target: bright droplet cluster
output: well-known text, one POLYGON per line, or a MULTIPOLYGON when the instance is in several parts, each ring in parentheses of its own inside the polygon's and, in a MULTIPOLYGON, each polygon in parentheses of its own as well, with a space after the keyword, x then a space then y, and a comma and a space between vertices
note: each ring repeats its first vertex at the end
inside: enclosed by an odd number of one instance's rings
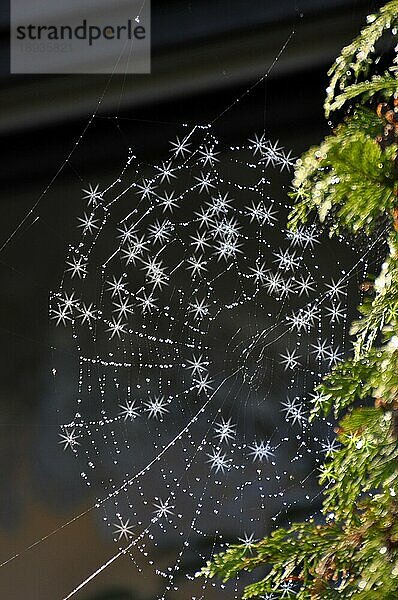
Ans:
MULTIPOLYGON (((82 477, 98 497, 96 506, 122 554, 129 555, 139 572, 154 574, 159 599, 170 598, 182 587, 187 598, 211 598, 213 582, 193 580, 194 571, 227 539, 236 538, 248 545, 263 535, 268 522, 295 504, 309 503, 307 476, 315 471, 321 452, 332 452, 336 447, 327 426, 315 432, 308 425, 314 383, 344 355, 347 287, 353 272, 327 260, 329 271, 319 266, 320 236, 314 226, 291 233, 285 230, 288 205, 280 184, 275 192, 274 174, 293 168, 292 155, 260 134, 240 146, 222 148, 209 125, 186 130, 170 143, 170 152, 158 165, 141 164, 131 152, 120 176, 105 189, 96 184, 84 186, 84 209, 78 219, 79 238, 69 251, 61 287, 51 295, 51 319, 63 331, 76 365, 74 417, 61 426, 60 443, 65 451, 73 452, 83 466, 82 477)), ((347 248, 347 265, 358 261, 354 250, 347 248)), ((230 589, 228 597, 239 597, 239 589, 230 589)))

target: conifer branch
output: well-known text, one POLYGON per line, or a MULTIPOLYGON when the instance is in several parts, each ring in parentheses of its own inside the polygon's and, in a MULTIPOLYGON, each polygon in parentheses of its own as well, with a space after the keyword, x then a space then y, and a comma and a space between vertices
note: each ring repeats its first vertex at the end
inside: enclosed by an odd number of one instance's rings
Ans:
POLYGON ((398 0, 393 0, 368 20, 368 24, 354 42, 345 48, 329 72, 331 80, 325 105, 326 115, 353 100, 357 103, 354 111, 319 146, 309 149, 297 163, 291 196, 296 200, 288 223, 293 229, 306 222, 314 212, 332 235, 347 232, 353 236, 378 234, 388 242, 388 253, 375 282, 365 282, 363 288, 367 295, 359 308, 360 318, 352 324, 351 332, 354 337, 352 357, 337 365, 319 386, 311 418, 332 413, 340 420, 337 430, 338 450, 328 453, 320 475, 320 484, 324 489, 324 501, 319 524, 312 520, 276 530, 260 542, 248 545, 230 545, 226 551, 213 557, 199 574, 227 580, 265 565, 269 569, 264 578, 246 587, 242 598, 261 598, 270 593, 275 598, 295 598, 299 600, 351 599, 360 600, 396 600, 398 596, 398 238, 398 83, 396 60, 384 75, 357 82, 360 76, 367 76, 377 56, 375 46, 386 30, 395 27, 398 21, 398 0), (295 589, 285 586, 290 582, 295 584, 295 589))

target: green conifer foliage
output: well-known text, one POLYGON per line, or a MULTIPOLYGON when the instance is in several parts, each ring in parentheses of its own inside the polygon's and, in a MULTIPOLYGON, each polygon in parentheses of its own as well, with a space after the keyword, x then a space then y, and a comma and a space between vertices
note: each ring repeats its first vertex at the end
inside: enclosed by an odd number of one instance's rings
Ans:
POLYGON ((329 72, 331 78, 325 105, 326 115, 349 106, 345 120, 318 146, 310 149, 297 163, 293 184, 294 207, 288 224, 293 230, 316 214, 332 235, 346 233, 351 235, 382 236, 387 240, 389 250, 379 274, 374 281, 365 282, 366 298, 359 308, 360 318, 351 325, 354 341, 352 357, 336 366, 318 387, 317 401, 310 418, 331 414, 340 419, 337 436, 341 448, 328 454, 320 475, 320 485, 324 486, 323 515, 318 524, 311 520, 273 531, 269 537, 252 544, 233 544, 207 564, 198 575, 228 580, 244 572, 267 566, 265 578, 245 587, 243 598, 327 599, 398 600, 398 197, 398 89, 396 48, 395 57, 383 74, 369 75, 380 58, 379 45, 387 35, 396 37, 398 24, 398 1, 394 0, 384 6, 378 14, 368 17, 368 24, 354 41, 344 49, 329 72))

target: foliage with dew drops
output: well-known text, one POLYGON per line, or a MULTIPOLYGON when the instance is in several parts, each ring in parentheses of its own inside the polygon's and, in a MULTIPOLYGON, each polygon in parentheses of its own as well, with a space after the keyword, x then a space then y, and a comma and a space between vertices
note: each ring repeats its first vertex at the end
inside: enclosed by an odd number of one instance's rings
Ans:
POLYGON ((398 1, 394 0, 369 17, 359 36, 343 50, 329 71, 330 80, 325 103, 326 117, 338 111, 342 121, 319 146, 311 148, 297 161, 291 196, 295 200, 288 224, 294 230, 316 215, 331 235, 366 236, 370 239, 385 238, 387 250, 379 275, 364 284, 365 297, 359 309, 360 317, 352 324, 353 348, 351 357, 335 366, 318 387, 311 420, 331 414, 339 420, 337 435, 339 447, 328 452, 319 477, 324 496, 322 513, 319 518, 277 529, 264 539, 253 544, 232 544, 223 552, 213 557, 198 575, 228 580, 261 567, 267 575, 244 588, 243 598, 327 599, 394 600, 398 597, 398 200, 398 48, 385 52, 388 42, 397 43, 398 1), (381 67, 392 56, 386 67, 381 67))

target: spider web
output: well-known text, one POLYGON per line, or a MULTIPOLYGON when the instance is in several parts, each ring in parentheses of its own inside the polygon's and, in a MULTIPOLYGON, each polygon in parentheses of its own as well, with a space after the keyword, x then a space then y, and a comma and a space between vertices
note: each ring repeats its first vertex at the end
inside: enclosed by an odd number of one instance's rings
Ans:
MULTIPOLYGON (((95 506, 117 548, 115 555, 67 596, 71 597, 119 556, 127 555, 143 579, 155 575, 155 598, 219 598, 224 585, 194 577, 196 570, 227 542, 237 538, 249 546, 267 533, 268 522, 278 523, 296 504, 310 507, 315 494, 316 467, 325 454, 336 449, 330 422, 310 427, 307 415, 316 397, 312 387, 346 353, 347 289, 350 280, 361 278, 367 267, 366 253, 346 245, 347 270, 338 262, 322 264, 318 248, 325 243, 315 225, 291 233, 285 230, 287 213, 286 192, 275 187, 274 172, 291 170, 294 160, 290 153, 260 132, 238 146, 223 146, 210 126, 181 127, 161 162, 151 167, 131 152, 119 176, 105 190, 94 184, 83 190, 83 210, 78 219, 78 236, 69 251, 60 288, 51 297, 51 318, 56 325, 66 330, 75 364, 75 410, 61 427, 60 444, 78 458, 84 482, 99 495, 95 506)), ((224 591, 225 597, 240 598, 241 580, 224 591)))
MULTIPOLYGON (((336 448, 331 422, 308 424, 308 413, 315 399, 314 384, 348 351, 347 326, 350 306, 357 304, 358 288, 378 239, 357 248, 344 239, 344 261, 334 256, 335 247, 312 225, 293 234, 285 229, 290 206, 278 172, 291 170, 295 161, 291 153, 259 131, 239 145, 230 146, 217 138, 214 123, 268 77, 294 32, 291 33, 265 74, 207 126, 179 126, 161 162, 152 166, 131 151, 119 175, 105 189, 96 183, 84 186, 81 211, 59 288, 51 294, 50 316, 68 353, 54 357, 53 375, 70 390, 70 365, 65 356, 72 356, 73 392, 60 429, 59 446, 75 456, 82 478, 96 497, 95 504, 29 546, 28 551, 94 510, 98 515, 108 536, 114 540, 116 552, 63 599, 71 598, 119 558, 128 556, 137 574, 136 585, 157 600, 240 598, 244 577, 229 585, 194 577, 197 570, 227 543, 238 539, 248 547, 299 510, 317 513, 319 489, 315 480, 319 463, 336 448)), ((0 248, 4 249, 36 213, 41 202, 83 141, 92 124, 97 125, 106 87, 94 112, 63 164, 23 219, 0 248)), ((290 582, 274 592, 283 597, 295 590, 290 582)), ((19 552, 0 565, 4 566, 23 554, 19 552)))

